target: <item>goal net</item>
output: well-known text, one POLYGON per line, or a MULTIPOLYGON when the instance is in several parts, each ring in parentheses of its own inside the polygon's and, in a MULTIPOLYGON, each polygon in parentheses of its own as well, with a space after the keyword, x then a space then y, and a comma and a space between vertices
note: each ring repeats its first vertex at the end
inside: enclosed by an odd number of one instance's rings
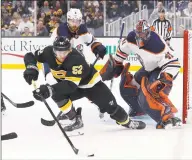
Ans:
POLYGON ((192 30, 185 30, 184 33, 184 50, 183 67, 183 123, 187 123, 185 122, 189 120, 187 119, 192 117, 189 117, 189 109, 191 112, 192 104, 192 30))

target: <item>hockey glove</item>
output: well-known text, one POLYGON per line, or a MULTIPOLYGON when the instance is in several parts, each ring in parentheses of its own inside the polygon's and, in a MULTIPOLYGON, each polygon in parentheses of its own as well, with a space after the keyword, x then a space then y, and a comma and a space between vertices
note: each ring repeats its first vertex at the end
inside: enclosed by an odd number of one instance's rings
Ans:
POLYGON ((121 73, 124 67, 123 64, 114 60, 113 57, 111 57, 100 71, 100 75, 101 75, 103 81, 108 80, 110 80, 114 77, 118 77, 121 73))
POLYGON ((23 74, 25 80, 30 86, 32 84, 32 80, 36 81, 38 78, 39 72, 37 66, 33 65, 28 65, 26 68, 26 69, 23 74))
MULTIPOLYGON (((103 58, 106 54, 107 50, 106 52, 106 47, 103 45, 99 43, 99 45, 97 45, 98 43, 99 42, 95 42, 97 46, 96 47, 92 50, 95 55, 95 56, 99 55, 99 57, 103 59, 103 58)), ((94 45, 94 44, 93 43, 93 45, 94 45)))
POLYGON ((45 100, 46 99, 53 95, 53 88, 48 84, 44 85, 41 85, 40 87, 33 91, 33 95, 36 100, 42 101, 42 96, 45 100))

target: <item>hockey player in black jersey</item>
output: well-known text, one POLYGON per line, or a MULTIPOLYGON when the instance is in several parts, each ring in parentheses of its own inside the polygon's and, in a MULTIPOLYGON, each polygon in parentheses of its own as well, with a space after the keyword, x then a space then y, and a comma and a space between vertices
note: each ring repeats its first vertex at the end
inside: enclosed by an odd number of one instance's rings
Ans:
MULTIPOLYGON (((71 42, 73 47, 74 47, 80 52, 83 54, 82 47, 80 47, 82 43, 83 44, 85 44, 90 47, 95 56, 99 55, 99 57, 103 59, 103 58, 106 53, 106 47, 100 42, 89 32, 88 31, 86 24, 83 24, 83 16, 80 10, 81 9, 71 8, 70 9, 67 13, 67 22, 63 23, 60 24, 59 27, 54 30, 51 36, 52 42, 54 41, 57 36, 66 36, 71 42), (79 46, 73 46, 73 43, 74 39, 79 39, 81 44, 78 45, 79 46)), ((50 71, 50 69, 47 63, 43 63, 43 67, 45 78, 46 80, 46 76, 50 71)), ((62 114, 61 119, 65 119, 65 116, 63 115, 62 114)), ((103 117, 104 116, 101 112, 99 117, 103 117)))
POLYGON ((24 78, 28 84, 32 84, 32 80, 37 80, 39 72, 37 66, 37 61, 42 63, 46 62, 49 66, 54 77, 58 83, 53 85, 45 84, 47 85, 42 85, 37 89, 33 91, 34 98, 41 101, 41 97, 38 95, 42 95, 45 99, 51 96, 54 101, 63 112, 70 120, 74 120, 74 123, 64 128, 67 131, 71 131, 78 128, 82 127, 81 115, 77 113, 74 108, 72 101, 85 97, 92 101, 92 102, 98 106, 103 113, 107 112, 110 116, 113 119, 119 124, 125 127, 133 129, 144 129, 146 125, 140 121, 132 121, 128 115, 122 107, 117 104, 115 98, 107 86, 101 81, 101 77, 99 73, 94 67, 88 64, 85 59, 76 49, 72 48, 69 39, 65 37, 57 37, 54 42, 52 46, 48 46, 43 49, 45 50, 39 51, 40 50, 35 51, 35 55, 30 52, 25 55, 24 60, 26 68, 24 72, 24 78))

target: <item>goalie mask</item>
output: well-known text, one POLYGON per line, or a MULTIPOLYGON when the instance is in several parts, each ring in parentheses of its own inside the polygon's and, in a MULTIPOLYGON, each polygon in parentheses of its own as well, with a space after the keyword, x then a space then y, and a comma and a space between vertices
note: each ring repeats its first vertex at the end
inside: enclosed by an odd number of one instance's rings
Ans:
POLYGON ((150 26, 146 20, 139 20, 137 24, 136 25, 135 34, 136 32, 136 41, 139 48, 143 47, 148 42, 150 38, 150 26))
POLYGON ((82 14, 80 10, 75 8, 71 8, 67 13, 67 23, 69 28, 72 32, 76 32, 79 28, 82 22, 82 14))

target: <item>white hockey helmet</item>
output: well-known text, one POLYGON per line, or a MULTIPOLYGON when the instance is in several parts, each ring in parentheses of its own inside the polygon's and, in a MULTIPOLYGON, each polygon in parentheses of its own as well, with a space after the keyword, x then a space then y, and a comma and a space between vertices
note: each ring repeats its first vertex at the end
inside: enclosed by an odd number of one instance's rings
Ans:
POLYGON ((74 32, 78 29, 82 22, 82 14, 80 10, 81 9, 71 8, 70 9, 67 13, 67 22, 70 29, 71 30, 74 32))

